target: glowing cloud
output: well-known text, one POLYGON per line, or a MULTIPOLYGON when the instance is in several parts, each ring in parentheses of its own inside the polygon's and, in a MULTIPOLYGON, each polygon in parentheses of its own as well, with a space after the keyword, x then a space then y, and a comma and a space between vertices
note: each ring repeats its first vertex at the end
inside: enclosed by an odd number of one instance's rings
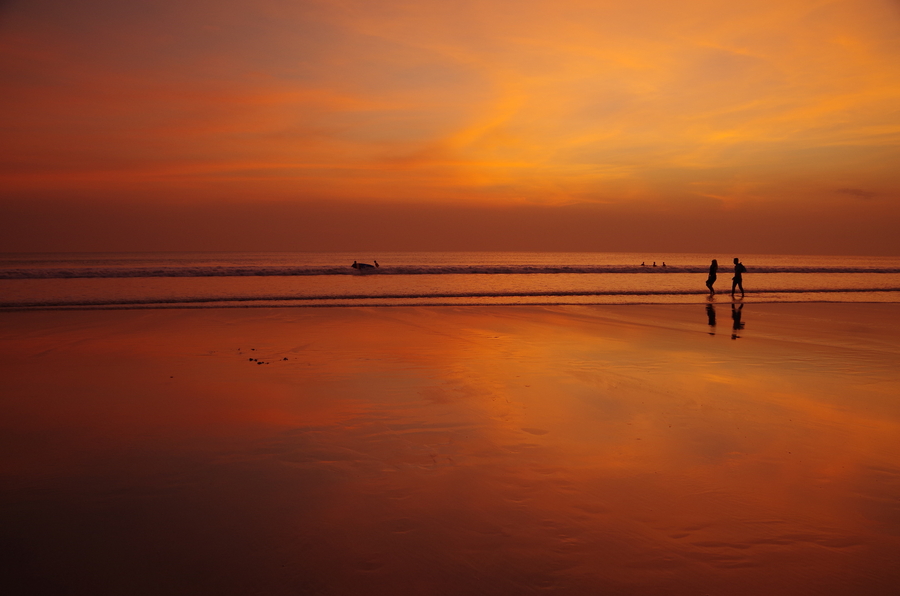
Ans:
POLYGON ((900 9, 889 1, 770 0, 740 6, 703 0, 664 1, 494 0, 477 2, 324 0, 316 1, 119 3, 95 0, 76 6, 57 0, 10 4, 0 24, 0 74, 5 82, 0 114, 6 140, 0 152, 0 189, 7 195, 170 196, 185 200, 249 199, 438 202, 553 205, 579 203, 680 205, 684 201, 710 201, 722 208, 753 204, 821 205, 821 196, 857 204, 862 195, 834 189, 862 189, 873 202, 898 196, 900 185, 900 9))

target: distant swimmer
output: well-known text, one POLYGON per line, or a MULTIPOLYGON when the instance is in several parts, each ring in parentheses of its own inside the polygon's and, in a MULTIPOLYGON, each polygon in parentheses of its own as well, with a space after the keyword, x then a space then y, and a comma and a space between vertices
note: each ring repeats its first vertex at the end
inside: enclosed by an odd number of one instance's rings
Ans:
POLYGON ((644 264, 646 263, 642 261, 641 265, 642 267, 647 266, 644 264))
POLYGON ((664 268, 666 267, 665 261, 664 263, 663 261, 661 266, 664 268))
POLYGON ((731 294, 734 295, 736 287, 740 289, 742 297, 744 294, 744 290, 742 286, 742 274, 747 271, 744 266, 736 256, 733 260, 734 266, 734 275, 732 279, 732 289, 731 294))
POLYGON ((657 266, 655 260, 652 265, 654 267, 656 267, 657 266))
POLYGON ((375 267, 377 268, 381 267, 380 266, 377 261, 378 260, 374 260, 375 267))
POLYGON ((717 278, 717 271, 718 267, 717 260, 713 259, 709 268, 709 273, 708 278, 706 281, 706 285, 708 288, 711 295, 715 293, 713 286, 717 278))

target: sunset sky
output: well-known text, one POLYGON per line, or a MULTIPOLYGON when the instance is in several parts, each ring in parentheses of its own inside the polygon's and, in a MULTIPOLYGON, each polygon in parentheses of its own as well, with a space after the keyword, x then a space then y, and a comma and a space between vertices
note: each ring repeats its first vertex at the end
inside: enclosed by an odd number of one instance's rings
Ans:
POLYGON ((0 251, 121 250, 599 250, 900 255, 900 0, 761 0, 737 4, 710 0, 134 0, 0 0, 0 251))

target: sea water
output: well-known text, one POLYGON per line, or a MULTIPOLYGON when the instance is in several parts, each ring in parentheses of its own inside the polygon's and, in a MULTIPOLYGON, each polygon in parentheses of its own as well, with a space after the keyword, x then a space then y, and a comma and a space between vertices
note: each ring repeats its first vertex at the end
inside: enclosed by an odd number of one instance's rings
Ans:
MULTIPOLYGON (((129 308, 269 306, 355 306, 523 304, 685 304, 731 299, 732 255, 610 253, 399 252, 372 254, 350 253, 126 253, 0 254, 0 308, 129 308), (717 295, 710 297, 705 285, 711 258, 719 259, 717 295), (353 261, 380 266, 361 269, 351 268, 353 261)), ((900 257, 739 255, 745 266, 743 300, 750 302, 900 302, 900 257)))

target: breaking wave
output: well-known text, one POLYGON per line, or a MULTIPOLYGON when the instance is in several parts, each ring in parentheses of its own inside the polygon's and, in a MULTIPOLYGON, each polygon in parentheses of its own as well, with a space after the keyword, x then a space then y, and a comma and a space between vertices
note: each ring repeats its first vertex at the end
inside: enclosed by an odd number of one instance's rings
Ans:
MULTIPOLYGON (((640 266, 514 266, 444 265, 440 266, 403 266, 374 268, 358 271, 349 267, 269 266, 111 267, 27 268, 0 268, 0 279, 73 279, 82 278, 237 277, 274 277, 352 275, 360 276, 379 275, 506 275, 539 274, 650 274, 683 273, 706 274, 709 266, 676 266, 662 267, 640 266)), ((786 266, 761 266, 750 269, 747 273, 800 273, 843 274, 849 273, 888 274, 900 273, 900 267, 856 267, 824 266, 808 267, 786 266)), ((729 273, 723 269, 720 275, 729 273)))

